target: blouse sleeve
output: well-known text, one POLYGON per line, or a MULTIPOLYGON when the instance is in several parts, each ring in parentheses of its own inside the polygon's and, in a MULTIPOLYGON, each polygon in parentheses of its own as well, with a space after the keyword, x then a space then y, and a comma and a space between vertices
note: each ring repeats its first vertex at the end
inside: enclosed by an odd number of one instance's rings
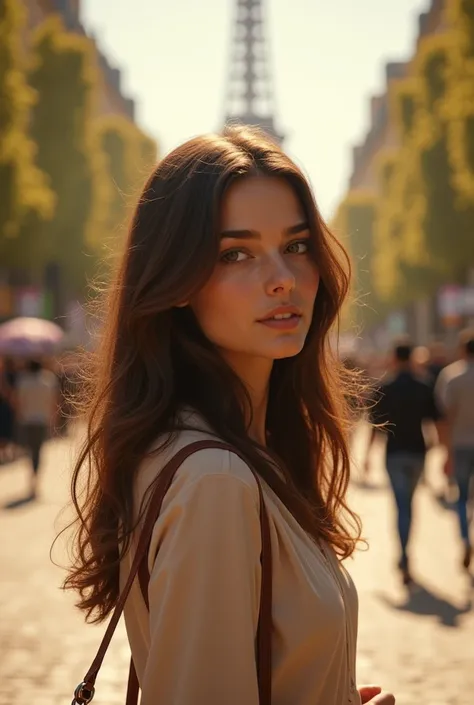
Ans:
POLYGON ((251 485, 233 474, 203 474, 182 484, 159 516, 153 539, 156 555, 151 556, 151 577, 149 587, 150 619, 150 650, 142 686, 142 705, 157 705, 162 703, 177 705, 259 705, 255 653, 255 639, 258 619, 261 572, 260 561, 261 543, 259 514, 256 493, 251 485))

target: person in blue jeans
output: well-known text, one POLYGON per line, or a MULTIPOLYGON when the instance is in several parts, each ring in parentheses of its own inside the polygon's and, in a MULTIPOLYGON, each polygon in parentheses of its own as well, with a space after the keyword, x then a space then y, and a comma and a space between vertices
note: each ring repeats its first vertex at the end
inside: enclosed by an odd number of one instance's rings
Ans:
POLYGON ((458 499, 457 506, 463 550, 462 565, 469 570, 472 558, 472 544, 469 533, 468 507, 471 482, 474 482, 474 329, 466 329, 460 333, 460 345, 461 359, 445 368, 439 376, 435 390, 438 401, 445 416, 446 426, 446 443, 448 451, 447 472, 453 475, 458 487, 458 499))
POLYGON ((404 584, 408 585, 412 580, 410 569, 408 551, 413 515, 412 510, 413 498, 423 472, 426 452, 426 444, 423 432, 423 422, 430 421, 437 423, 440 419, 441 415, 436 402, 433 388, 426 380, 419 377, 412 369, 412 356, 413 346, 406 340, 396 345, 393 352, 393 370, 383 381, 376 393, 370 413, 371 421, 374 425, 369 445, 369 451, 377 434, 382 433, 387 436, 386 451, 386 466, 397 509, 397 522, 401 553, 398 565, 404 584))

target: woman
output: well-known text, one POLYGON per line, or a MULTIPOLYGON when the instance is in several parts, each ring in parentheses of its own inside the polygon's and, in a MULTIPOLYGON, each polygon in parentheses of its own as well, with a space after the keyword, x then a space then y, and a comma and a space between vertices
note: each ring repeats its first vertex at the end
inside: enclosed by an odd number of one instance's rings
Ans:
POLYGON ((303 174, 279 148, 257 130, 232 126, 222 134, 193 138, 162 160, 147 183, 135 213, 115 283, 111 288, 102 343, 86 394, 91 395, 87 441, 74 473, 73 494, 80 521, 76 542, 77 558, 65 585, 80 592, 79 607, 98 622, 109 615, 130 570, 147 496, 165 464, 182 448, 201 439, 222 439, 248 460, 219 448, 193 453, 178 469, 155 526, 148 556, 150 579, 148 586, 149 612, 136 581, 125 609, 127 631, 142 693, 142 704, 206 705, 255 705, 259 702, 254 645, 259 611, 261 539, 257 485, 250 466, 261 476, 270 525, 273 564, 272 639, 272 704, 277 705, 337 705, 372 701, 388 705, 394 701, 375 687, 358 692, 355 686, 357 599, 354 586, 338 559, 350 556, 356 547, 360 525, 344 504, 349 472, 341 370, 331 354, 328 336, 348 288, 344 254, 323 223, 303 174), (96 469, 89 475, 85 500, 79 504, 77 484, 89 467, 96 469), (341 515, 344 510, 354 520, 351 534, 341 515))
POLYGON ((31 472, 30 477, 31 499, 36 498, 39 479, 42 449, 54 426, 58 403, 58 381, 56 375, 50 370, 46 369, 39 360, 28 360, 18 379, 16 404, 20 438, 31 459, 31 472))

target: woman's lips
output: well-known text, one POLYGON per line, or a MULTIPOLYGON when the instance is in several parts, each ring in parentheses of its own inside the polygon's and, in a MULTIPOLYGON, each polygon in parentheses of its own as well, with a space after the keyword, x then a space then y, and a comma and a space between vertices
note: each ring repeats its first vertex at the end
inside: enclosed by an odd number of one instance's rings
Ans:
POLYGON ((302 316, 292 313, 290 317, 282 318, 268 318, 263 320, 257 321, 260 323, 268 327, 278 330, 292 330, 298 327, 302 316))

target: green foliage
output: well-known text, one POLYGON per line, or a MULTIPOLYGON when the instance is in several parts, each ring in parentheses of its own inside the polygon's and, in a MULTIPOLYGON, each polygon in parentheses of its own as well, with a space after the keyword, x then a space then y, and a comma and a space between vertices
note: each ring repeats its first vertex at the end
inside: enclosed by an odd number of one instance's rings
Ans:
POLYGON ((145 173, 146 177, 156 164, 158 157, 158 150, 156 142, 150 137, 142 132, 137 133, 138 145, 138 152, 139 162, 141 165, 142 169, 145 173))
MULTIPOLYGON (((474 213, 474 202, 464 199, 459 199, 449 180, 452 173, 448 171, 444 174, 431 171, 426 177, 426 187, 429 204, 426 215, 425 226, 432 251, 439 252, 438 261, 444 265, 438 268, 443 276, 438 278, 438 284, 444 281, 455 281, 461 284, 465 284, 467 274, 474 260, 474 239, 473 235, 474 213)), ((434 145, 432 153, 428 156, 432 163, 446 163, 446 150, 442 139, 440 144, 434 145)))
POLYGON ((109 208, 108 228, 110 232, 114 231, 117 226, 121 225, 124 217, 125 199, 125 195, 129 186, 130 186, 127 171, 127 160, 126 155, 127 149, 126 140, 122 132, 111 127, 103 129, 101 136, 101 146, 108 162, 108 176, 110 178, 113 196, 109 208))
POLYGON ((350 192, 340 207, 336 226, 343 238, 348 240, 348 247, 351 257, 353 269, 352 288, 352 314, 345 313, 345 320, 353 319, 359 329, 379 321, 385 310, 385 305, 377 294, 374 279, 374 245, 375 205, 373 197, 363 192, 350 192))
POLYGON ((351 249, 356 266, 355 271, 355 289, 357 293, 362 295, 370 293, 372 289, 371 267, 373 235, 374 209, 372 204, 368 203, 352 203, 349 201, 346 206, 347 212, 347 226, 351 244, 351 249))
MULTIPOLYGON (((390 150, 379 152, 372 168, 378 167, 377 183, 372 193, 373 215, 369 221, 367 213, 360 207, 345 219, 345 232, 359 232, 358 240, 351 239, 351 244, 356 253, 358 290, 372 302, 379 312, 397 309, 418 299, 433 294, 442 283, 451 282, 465 283, 467 271, 474 259, 474 0, 447 0, 445 17, 447 24, 443 30, 420 39, 406 78, 390 82, 388 92, 391 143, 390 150), (393 140, 394 128, 398 137, 398 144, 393 140), (366 252, 365 258, 359 248, 366 252)), ((345 208, 355 197, 350 191, 343 204, 345 208)))
POLYGON ((33 33, 27 46, 21 36, 24 14, 20 0, 3 0, 0 4, 0 256, 3 267, 27 269, 29 280, 41 283, 46 265, 50 262, 59 264, 65 298, 84 297, 89 277, 95 273, 98 258, 104 256, 104 245, 117 240, 117 230, 126 222, 127 208, 156 160, 156 143, 127 119, 117 116, 98 119, 94 113, 100 83, 96 49, 87 37, 67 32, 56 15, 52 15, 33 33), (22 47, 26 48, 26 58, 22 54, 22 47))
POLYGON ((128 120, 119 116, 108 116, 97 123, 98 142, 106 160, 110 197, 105 232, 102 239, 117 241, 127 224, 129 214, 136 201, 137 196, 156 161, 157 155, 156 143, 128 120))
POLYGON ((466 59, 459 55, 461 45, 453 28, 443 34, 428 36, 420 42, 410 78, 396 88, 399 102, 398 120, 400 144, 390 177, 390 191, 387 196, 387 178, 381 169, 380 176, 380 194, 375 238, 376 242, 375 263, 386 268, 375 274, 379 292, 393 307, 433 293, 440 284, 449 281, 463 281, 468 263, 474 255, 474 239, 471 232, 474 219, 474 178, 470 183, 468 171, 472 169, 474 155, 469 145, 471 124, 467 115, 469 101, 465 97, 472 94, 472 80, 466 59), (392 250, 391 257, 379 251, 388 248, 392 250), (394 270, 389 276, 387 266, 394 270))
POLYGON ((467 51, 470 56, 474 56, 474 0, 460 0, 459 15, 459 19, 463 26, 467 41, 466 45, 467 51))
POLYGON ((39 97, 31 112, 31 133, 38 146, 38 163, 47 174, 57 197, 57 206, 52 220, 46 224, 30 221, 25 233, 26 238, 33 231, 38 234, 37 263, 43 267, 47 261, 55 261, 60 264, 68 296, 81 296, 86 283, 85 275, 94 265, 93 254, 87 240, 87 233, 95 206, 95 176, 100 170, 95 163, 96 153, 91 137, 92 101, 96 79, 93 48, 87 38, 65 32, 59 20, 54 17, 45 21, 33 38, 34 63, 30 76, 30 83, 39 97))
POLYGON ((409 134, 412 130, 414 125, 416 110, 416 105, 415 100, 413 96, 409 94, 404 94, 401 98, 401 107, 403 127, 405 133, 409 134))
POLYGON ((468 169, 474 174, 474 114, 467 116, 465 124, 465 147, 466 161, 468 169))
POLYGON ((442 99, 445 94, 447 87, 447 75, 446 77, 448 58, 443 47, 439 47, 441 48, 431 51, 428 55, 424 66, 423 77, 426 83, 427 104, 428 110, 434 110, 437 102, 442 99))
POLYGON ((450 174, 449 161, 446 141, 441 135, 435 143, 421 153, 421 165, 427 203, 426 213, 424 223, 432 254, 445 263, 445 274, 449 277, 452 261, 453 247, 453 240, 460 234, 456 232, 457 216, 453 190, 450 183, 450 174))
POLYGON ((21 32, 24 21, 24 11, 19 0, 4 0, 0 5, 0 253, 2 264, 8 266, 21 262, 24 251, 19 240, 20 227, 33 213, 39 221, 51 217, 54 207, 54 195, 48 187, 47 178, 35 165, 35 146, 28 134, 29 111, 35 97, 33 91, 28 87, 24 69, 24 60, 21 47, 21 32))
POLYGON ((464 16, 469 23, 474 27, 474 0, 461 0, 461 11, 464 16))
POLYGON ((390 191, 390 185, 392 181, 396 167, 396 161, 392 158, 385 161, 381 167, 379 176, 381 183, 381 188, 383 193, 386 194, 390 191))

